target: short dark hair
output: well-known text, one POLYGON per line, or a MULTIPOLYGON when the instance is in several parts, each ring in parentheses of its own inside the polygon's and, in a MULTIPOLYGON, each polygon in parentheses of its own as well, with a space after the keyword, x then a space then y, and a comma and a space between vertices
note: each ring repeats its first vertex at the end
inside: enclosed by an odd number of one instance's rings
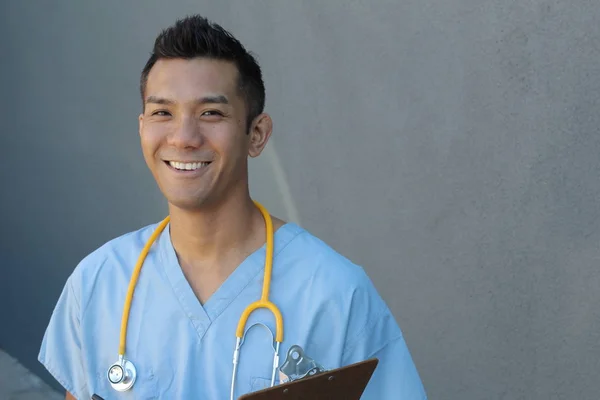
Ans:
POLYGON ((265 89, 261 69, 254 57, 234 36, 219 25, 199 15, 193 15, 176 21, 174 25, 163 30, 156 38, 152 52, 141 74, 140 89, 143 105, 148 76, 151 69, 159 59, 173 59, 177 58, 190 59, 199 57, 233 62, 239 71, 238 86, 244 98, 248 112, 247 119, 247 130, 255 117, 264 111, 265 99, 265 89))

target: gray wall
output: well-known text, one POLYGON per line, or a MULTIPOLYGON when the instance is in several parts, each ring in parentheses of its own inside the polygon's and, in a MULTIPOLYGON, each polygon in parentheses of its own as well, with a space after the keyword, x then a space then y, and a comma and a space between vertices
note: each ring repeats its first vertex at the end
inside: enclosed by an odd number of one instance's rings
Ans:
POLYGON ((597 374, 600 369, 600 248, 600 157, 600 5, 596 0, 526 1, 437 0, 373 1, 170 1, 100 1, 5 1, 0 12, 1 155, 0 166, 2 235, 0 239, 0 344, 36 372, 43 373, 35 358, 43 331, 66 277, 83 256, 114 236, 161 219, 166 207, 142 160, 137 138, 138 76, 158 31, 186 13, 201 12, 226 26, 260 57, 267 83, 268 109, 275 121, 275 134, 266 154, 252 164, 253 193, 277 214, 295 220, 365 267, 398 318, 431 399, 596 399, 600 390, 597 374))

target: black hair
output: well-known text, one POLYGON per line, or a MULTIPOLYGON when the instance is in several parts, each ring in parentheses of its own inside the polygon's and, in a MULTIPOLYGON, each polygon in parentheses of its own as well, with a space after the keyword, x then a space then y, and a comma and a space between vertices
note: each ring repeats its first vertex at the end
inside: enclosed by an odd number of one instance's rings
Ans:
POLYGON ((176 21, 174 25, 162 31, 156 38, 151 55, 141 73, 140 89, 143 105, 145 101, 145 92, 149 71, 159 59, 172 59, 176 58, 191 59, 199 57, 233 62, 239 71, 238 86, 244 98, 248 112, 247 119, 247 129, 256 116, 263 112, 265 101, 265 89, 260 67, 254 57, 234 36, 219 25, 199 15, 193 15, 176 21))

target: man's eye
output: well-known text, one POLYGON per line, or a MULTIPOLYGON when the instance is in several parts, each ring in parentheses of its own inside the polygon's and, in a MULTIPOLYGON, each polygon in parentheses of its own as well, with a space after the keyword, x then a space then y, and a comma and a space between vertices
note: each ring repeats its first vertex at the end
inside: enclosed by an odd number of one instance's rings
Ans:
POLYGON ((159 110, 152 112, 152 115, 155 116, 168 116, 170 115, 169 112, 162 110, 159 110))
POLYGON ((203 116, 221 116, 224 115, 220 112, 216 110, 210 110, 202 113, 203 116))

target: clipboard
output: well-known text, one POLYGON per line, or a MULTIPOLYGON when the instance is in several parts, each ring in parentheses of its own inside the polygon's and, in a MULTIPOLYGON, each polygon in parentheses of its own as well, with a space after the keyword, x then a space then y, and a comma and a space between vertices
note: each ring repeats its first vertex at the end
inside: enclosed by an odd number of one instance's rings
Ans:
POLYGON ((371 359, 336 369, 320 373, 316 375, 294 381, 281 384, 273 387, 250 393, 241 396, 237 400, 352 400, 359 400, 363 393, 379 361, 377 358, 371 359))

